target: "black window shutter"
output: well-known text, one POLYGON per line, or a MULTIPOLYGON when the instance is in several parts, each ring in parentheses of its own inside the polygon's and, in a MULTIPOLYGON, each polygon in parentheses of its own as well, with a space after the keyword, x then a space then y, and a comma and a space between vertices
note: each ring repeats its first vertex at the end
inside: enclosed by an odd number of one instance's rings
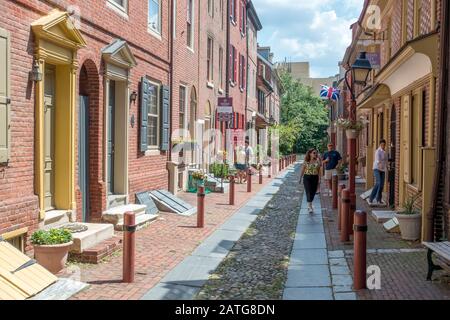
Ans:
POLYGON ((161 89, 161 143, 160 147, 161 151, 168 151, 169 149, 170 124, 170 90, 169 86, 162 86, 161 89))
POLYGON ((143 152, 147 151, 148 147, 147 135, 148 117, 148 113, 149 91, 149 81, 145 77, 141 77, 141 92, 140 111, 141 115, 140 128, 140 151, 143 152))

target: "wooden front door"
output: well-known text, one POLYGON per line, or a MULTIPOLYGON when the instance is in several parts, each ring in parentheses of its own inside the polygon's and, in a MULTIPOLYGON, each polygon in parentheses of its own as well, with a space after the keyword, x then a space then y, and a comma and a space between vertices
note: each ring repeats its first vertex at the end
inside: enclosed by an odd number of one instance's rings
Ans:
POLYGON ((79 141, 78 139, 79 146, 79 184, 82 200, 82 214, 84 223, 89 221, 89 133, 89 98, 86 96, 79 96, 79 141))
POLYGON ((55 132, 54 128, 55 122, 55 67, 48 64, 45 68, 44 99, 44 204, 45 210, 50 210, 54 209, 54 196, 55 174, 55 158, 54 154, 55 144, 55 132))
POLYGON ((114 165, 115 131, 115 85, 115 81, 110 80, 109 85, 109 97, 108 108, 107 113, 108 111, 107 144, 107 166, 108 170, 107 173, 108 177, 107 182, 108 194, 114 194, 114 165))

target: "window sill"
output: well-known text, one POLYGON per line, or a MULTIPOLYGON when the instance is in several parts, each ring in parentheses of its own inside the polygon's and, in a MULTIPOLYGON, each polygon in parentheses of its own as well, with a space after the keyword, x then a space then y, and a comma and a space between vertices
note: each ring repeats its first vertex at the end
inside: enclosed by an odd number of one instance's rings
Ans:
POLYGON ((215 89, 213 88, 215 87, 213 83, 208 81, 207 83, 207 87, 211 89, 215 89))
POLYGON ((237 26, 237 22, 234 20, 232 16, 230 16, 230 22, 235 26, 237 26))
POLYGON ((236 85, 236 83, 232 81, 230 81, 230 85, 231 87, 235 87, 236 85))
POLYGON ((145 152, 145 156, 157 156, 161 155, 161 153, 159 149, 150 149, 146 151, 145 152))
POLYGON ((187 46, 187 49, 193 54, 195 54, 195 52, 193 48, 189 46, 187 46))
POLYGON ((240 87, 240 90, 242 93, 246 90, 244 88, 240 87))
POLYGON ((219 88, 218 91, 219 94, 223 94, 224 93, 223 89, 219 88))
POLYGON ((160 41, 162 41, 162 37, 161 34, 154 30, 150 28, 147 28, 148 33, 160 41))

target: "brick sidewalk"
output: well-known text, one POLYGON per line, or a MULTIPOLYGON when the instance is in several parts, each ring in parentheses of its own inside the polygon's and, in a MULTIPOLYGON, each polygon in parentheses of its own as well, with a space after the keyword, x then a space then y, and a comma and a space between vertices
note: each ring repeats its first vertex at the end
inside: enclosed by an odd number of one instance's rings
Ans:
MULTIPOLYGON (((160 218, 148 227, 136 233, 136 272, 135 283, 129 284, 121 283, 122 275, 122 254, 117 254, 99 265, 76 264, 81 270, 81 281, 90 284, 90 287, 71 298, 82 300, 112 299, 117 300, 135 300, 139 299, 187 256, 207 237, 270 181, 265 177, 263 186, 258 184, 258 178, 253 178, 252 194, 246 193, 246 184, 236 185, 236 206, 228 206, 229 194, 218 194, 214 193, 207 195, 205 211, 205 229, 196 229, 196 222, 197 216, 185 217, 169 213, 161 213, 160 218)), ((179 197, 196 206, 196 194, 184 193, 179 197)))
MULTIPOLYGON (((442 272, 435 272, 433 277, 438 279, 432 282, 425 281, 427 270, 426 252, 419 242, 410 242, 402 240, 399 234, 391 234, 386 232, 381 224, 377 223, 370 215, 371 209, 359 196, 364 191, 363 186, 357 185, 357 209, 367 211, 368 218, 367 249, 373 251, 377 249, 387 249, 382 253, 367 253, 367 264, 380 266, 381 272, 381 290, 364 290, 357 292, 358 299, 363 300, 429 300, 450 299, 450 284, 442 272), (407 249, 416 249, 411 252, 407 249), (391 249, 403 249, 401 250, 389 250, 391 249)), ((353 243, 341 244, 337 224, 337 210, 332 210, 331 197, 322 197, 322 207, 327 209, 324 213, 324 221, 328 250, 353 250, 353 243)), ((353 254, 346 254, 348 264, 353 274, 353 254)))

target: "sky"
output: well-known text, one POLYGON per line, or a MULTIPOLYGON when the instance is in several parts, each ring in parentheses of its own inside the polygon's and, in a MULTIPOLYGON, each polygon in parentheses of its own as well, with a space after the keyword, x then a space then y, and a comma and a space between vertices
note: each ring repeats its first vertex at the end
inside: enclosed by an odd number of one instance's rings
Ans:
POLYGON ((343 57, 346 49, 351 42, 351 36, 350 25, 357 21, 363 6, 364 0, 252 0, 264 28, 258 33, 258 43, 262 46, 270 46, 275 55, 274 60, 278 62, 286 60, 297 61, 310 61, 311 77, 329 77, 338 73, 338 63, 343 57))

